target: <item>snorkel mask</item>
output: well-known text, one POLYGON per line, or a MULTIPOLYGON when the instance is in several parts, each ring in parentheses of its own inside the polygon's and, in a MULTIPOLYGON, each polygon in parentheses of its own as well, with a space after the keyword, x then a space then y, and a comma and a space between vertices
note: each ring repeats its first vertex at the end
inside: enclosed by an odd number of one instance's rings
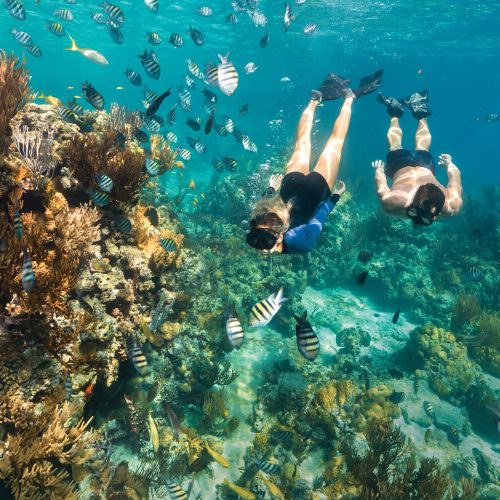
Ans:
POLYGON ((247 233, 246 240, 249 245, 260 251, 271 250, 276 244, 279 238, 280 233, 279 229, 282 225, 281 220, 277 214, 273 212, 269 212, 259 215, 250 221, 250 231, 247 233))
POLYGON ((411 205, 406 211, 406 215, 411 219, 413 223, 420 225, 424 225, 428 226, 432 224, 435 220, 436 214, 423 209, 417 206, 411 205))
POLYGON ((411 204, 406 211, 406 215, 410 218, 415 225, 423 225, 428 226, 432 224, 440 213, 445 203, 445 196, 442 190, 433 183, 427 183, 427 184, 420 186, 417 190, 411 204))
POLYGON ((278 238, 279 234, 271 229, 267 228, 257 227, 253 227, 246 236, 246 240, 249 245, 261 251, 264 250, 270 250, 276 245, 278 238))

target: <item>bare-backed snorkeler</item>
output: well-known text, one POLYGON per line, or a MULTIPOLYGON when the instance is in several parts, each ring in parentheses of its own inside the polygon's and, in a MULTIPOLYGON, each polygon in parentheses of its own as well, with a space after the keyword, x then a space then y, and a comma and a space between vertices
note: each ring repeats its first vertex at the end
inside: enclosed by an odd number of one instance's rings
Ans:
POLYGON ((295 253, 305 253, 312 250, 321 233, 323 224, 344 191, 346 186, 340 181, 336 189, 333 189, 337 178, 343 145, 349 128, 352 104, 355 98, 374 91, 379 87, 384 72, 380 70, 362 79, 358 89, 354 91, 349 88, 350 81, 330 73, 319 89, 311 91, 311 99, 299 121, 294 151, 287 165, 285 175, 271 175, 269 188, 253 209, 250 227, 246 240, 249 245, 262 252, 295 253), (321 101, 333 100, 344 96, 344 102, 335 123, 330 137, 313 171, 310 171, 311 135, 314 113, 321 101))
POLYGON ((448 154, 439 155, 438 164, 447 170, 448 184, 446 188, 438 182, 435 176, 435 166, 433 158, 429 151, 432 139, 426 119, 431 113, 429 108, 427 91, 423 91, 404 98, 404 103, 392 97, 385 97, 380 93, 377 100, 385 105, 391 118, 387 135, 389 150, 385 164, 380 160, 373 162, 377 192, 385 212, 399 216, 408 216, 416 225, 431 225, 439 215, 450 216, 458 213, 462 205, 462 188, 460 172, 448 154), (408 107, 418 121, 418 125, 415 137, 415 148, 412 152, 402 148, 402 130, 399 124, 399 118, 403 115, 404 105, 408 107), (387 177, 392 178, 392 187, 388 186, 387 177))

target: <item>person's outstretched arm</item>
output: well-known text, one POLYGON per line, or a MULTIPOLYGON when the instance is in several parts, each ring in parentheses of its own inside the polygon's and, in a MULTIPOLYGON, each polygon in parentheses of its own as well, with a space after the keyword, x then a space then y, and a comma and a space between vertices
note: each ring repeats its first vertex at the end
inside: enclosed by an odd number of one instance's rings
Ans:
POLYGON ((372 166, 375 170, 375 182, 378 196, 383 204, 384 200, 391 191, 390 187, 388 186, 387 179, 385 172, 385 163, 381 160, 377 160, 372 163, 372 166))
POLYGON ((441 154, 439 157, 438 164, 442 167, 446 169, 448 177, 447 194, 446 200, 441 215, 456 215, 461 209, 463 202, 462 198, 463 190, 460 171, 457 166, 453 163, 451 155, 446 154, 441 154))

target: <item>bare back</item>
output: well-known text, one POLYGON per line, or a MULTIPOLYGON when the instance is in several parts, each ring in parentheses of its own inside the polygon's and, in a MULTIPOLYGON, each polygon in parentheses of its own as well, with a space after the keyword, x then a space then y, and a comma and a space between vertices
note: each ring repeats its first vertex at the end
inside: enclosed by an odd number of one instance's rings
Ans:
POLYGON ((411 204, 416 192, 420 186, 431 183, 437 186, 445 194, 445 203, 440 215, 453 215, 457 213, 461 207, 462 203, 462 189, 460 179, 460 174, 457 167, 453 165, 453 168, 457 171, 452 174, 448 171, 450 181, 447 187, 438 182, 432 171, 425 167, 418 167, 410 166, 399 169, 394 175, 392 187, 388 188, 384 172, 381 173, 384 179, 377 179, 378 193, 383 207, 385 211, 394 215, 404 217, 406 214, 406 210, 411 204))

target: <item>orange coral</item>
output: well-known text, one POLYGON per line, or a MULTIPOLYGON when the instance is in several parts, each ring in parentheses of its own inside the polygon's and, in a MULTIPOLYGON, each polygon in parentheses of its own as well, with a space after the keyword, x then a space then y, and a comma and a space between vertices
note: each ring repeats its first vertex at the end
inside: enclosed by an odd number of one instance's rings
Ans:
POLYGON ((122 148, 117 142, 115 133, 108 131, 101 135, 95 133, 75 135, 66 145, 62 154, 67 167, 71 170, 74 177, 80 181, 83 189, 92 188, 97 189, 95 174, 105 174, 113 180, 113 187, 111 198, 121 202, 130 202, 135 200, 139 194, 144 182, 147 178, 144 172, 144 151, 130 143, 126 143, 122 148))
POLYGON ((30 78, 25 66, 25 59, 20 60, 12 54, 10 55, 0 56, 0 151, 5 151, 8 141, 5 140, 8 125, 10 121, 22 108, 26 103, 30 95, 29 84, 30 78))

